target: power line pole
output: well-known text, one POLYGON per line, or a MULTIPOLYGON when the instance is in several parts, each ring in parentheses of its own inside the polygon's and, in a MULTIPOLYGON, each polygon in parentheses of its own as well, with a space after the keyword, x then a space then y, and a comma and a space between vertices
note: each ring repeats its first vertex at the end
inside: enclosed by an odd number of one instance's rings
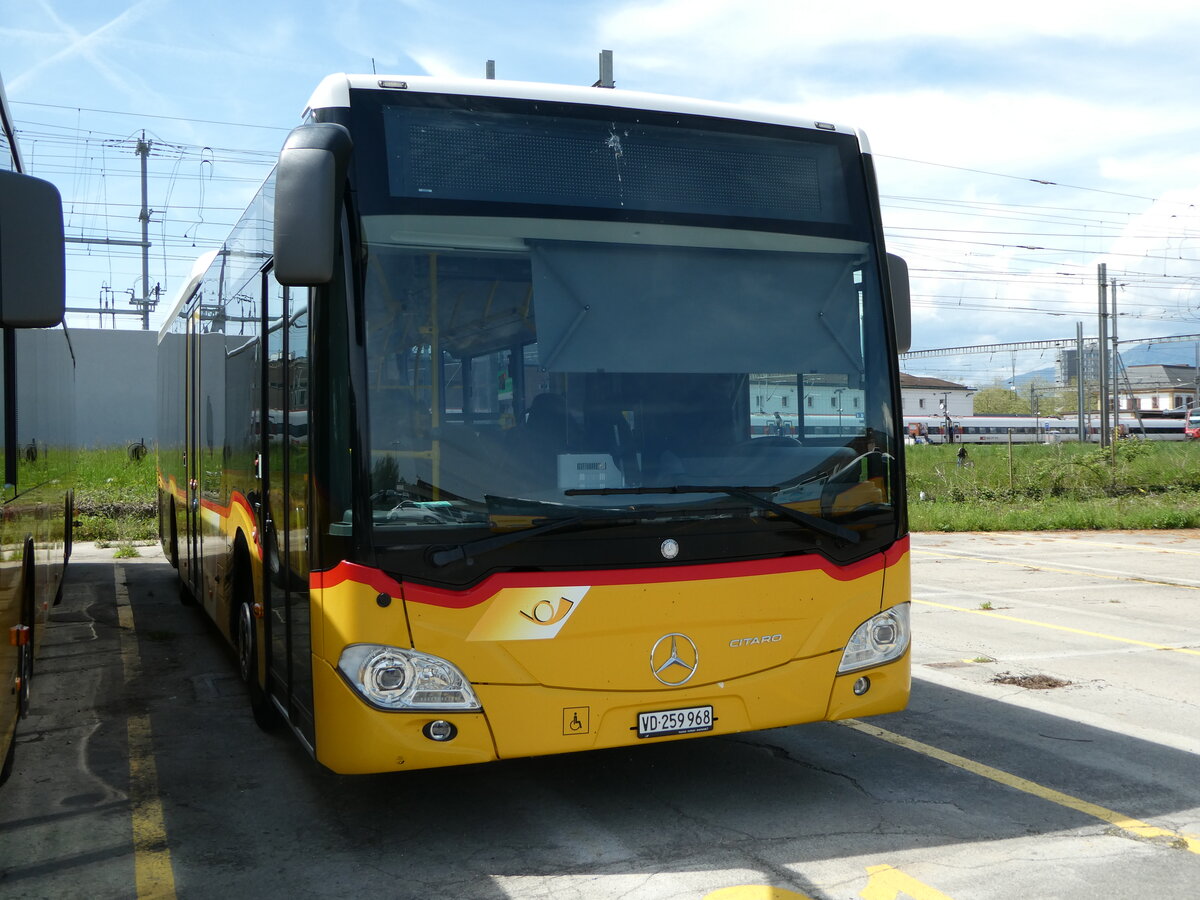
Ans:
POLYGON ((153 210, 148 208, 148 181, 147 162, 151 147, 143 132, 136 144, 135 153, 140 159, 141 209, 138 216, 141 226, 141 241, 105 238, 65 236, 64 242, 69 243, 140 247, 142 254, 142 289, 140 298, 133 289, 128 290, 130 297, 128 302, 133 309, 116 309, 111 302, 112 292, 108 285, 102 285, 100 306, 96 309, 81 307, 66 307, 67 313, 99 314, 101 328, 105 317, 109 315, 114 325, 116 315, 140 316, 143 330, 149 330, 149 313, 157 306, 161 285, 149 286, 149 249, 148 228, 153 210), (110 302, 105 302, 106 295, 110 302))
POLYGON ((141 209, 139 215, 141 226, 142 248, 142 292, 140 302, 135 302, 141 309, 143 330, 149 330, 149 316, 151 307, 149 281, 149 252, 148 229, 151 212, 148 207, 148 194, 147 163, 150 150, 150 143, 146 141, 144 130, 135 150, 140 159, 141 189, 141 209))
POLYGON ((1086 390, 1084 380, 1084 356, 1083 323, 1077 321, 1076 336, 1076 350, 1077 400, 1078 422, 1078 438, 1081 444, 1086 440, 1086 432, 1084 416, 1084 410, 1086 395, 1086 390))
POLYGON ((1098 268, 1098 301, 1099 305, 1098 322, 1098 345, 1099 391, 1098 402, 1100 447, 1107 447, 1109 443, 1108 402, 1108 338, 1107 307, 1107 272, 1105 263, 1099 263, 1098 268))
POLYGON ((1112 408, 1113 426, 1112 435, 1114 445, 1120 434, 1119 412, 1120 408, 1119 391, 1121 366, 1118 347, 1117 298, 1117 282, 1114 277, 1110 282, 1110 299, 1112 366, 1110 372, 1112 387, 1112 408))

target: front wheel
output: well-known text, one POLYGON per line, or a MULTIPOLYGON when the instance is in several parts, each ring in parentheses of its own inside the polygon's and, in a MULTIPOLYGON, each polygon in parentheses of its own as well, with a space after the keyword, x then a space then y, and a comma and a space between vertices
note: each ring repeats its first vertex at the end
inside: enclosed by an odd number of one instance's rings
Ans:
POLYGON ((196 598, 190 587, 185 581, 181 573, 178 573, 176 578, 177 584, 177 594, 180 604, 184 606, 193 606, 197 605, 196 598))
POLYGON ((12 773, 15 761, 16 737, 15 728, 2 764, 0 764, 0 785, 3 785, 8 779, 12 773))
POLYGON ((251 710, 257 725, 265 731, 274 730, 280 723, 280 716, 269 696, 259 682, 259 645, 253 612, 250 603, 242 602, 238 614, 237 643, 238 664, 240 677, 247 686, 251 710))
MULTIPOLYGON (((18 650, 18 658, 17 671, 19 686, 17 690, 17 716, 18 720, 25 717, 29 711, 33 645, 28 643, 20 646, 18 650)), ((17 738, 16 731, 16 723, 14 723, 14 729, 2 763, 0 767, 0 785, 7 781, 12 772, 14 767, 17 738)))
POLYGON ((18 669, 19 687, 17 693, 17 709, 19 718, 24 718, 29 714, 31 685, 33 670, 33 647, 31 642, 19 646, 18 669))

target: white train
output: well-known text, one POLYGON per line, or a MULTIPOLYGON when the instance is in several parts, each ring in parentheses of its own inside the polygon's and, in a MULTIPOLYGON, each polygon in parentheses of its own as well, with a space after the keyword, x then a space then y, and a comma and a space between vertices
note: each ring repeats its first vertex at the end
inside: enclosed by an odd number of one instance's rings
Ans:
MULTIPOLYGON (((862 412, 846 412, 842 414, 805 414, 803 425, 806 437, 839 437, 850 438, 864 434, 864 417, 862 412)), ((800 437, 800 422, 797 413, 752 413, 751 418, 751 438, 779 435, 783 436, 800 437)))
MULTIPOLYGON (((1012 443, 1048 443, 1078 441, 1078 417, 992 416, 904 416, 906 444, 938 444, 950 442, 968 444, 1008 443, 1011 437, 1012 443)), ((1118 436, 1155 440, 1185 441, 1185 420, 1181 418, 1144 418, 1122 415, 1119 419, 1118 436)), ((1085 416, 1086 441, 1099 442, 1099 415, 1085 416)))

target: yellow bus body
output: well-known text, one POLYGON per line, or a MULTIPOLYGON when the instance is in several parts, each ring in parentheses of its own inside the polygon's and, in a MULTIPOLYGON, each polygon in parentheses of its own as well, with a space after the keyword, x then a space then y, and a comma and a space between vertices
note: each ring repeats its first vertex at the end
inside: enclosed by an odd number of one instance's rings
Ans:
POLYGON ((893 712, 906 706, 910 683, 909 653, 886 665, 839 676, 837 670, 847 639, 860 624, 882 610, 910 600, 908 540, 886 552, 842 569, 815 555, 762 562, 656 569, 496 576, 463 593, 398 583, 377 570, 349 564, 313 576, 311 598, 317 760, 332 770, 346 774, 403 770, 614 747, 893 712), (412 647, 450 660, 468 676, 482 705, 482 712, 393 712, 373 708, 356 693, 336 667, 343 647, 357 642, 412 647), (711 731, 638 740, 637 713, 711 704, 715 720, 711 731), (681 687, 661 684, 652 672, 651 651, 660 637, 685 634, 698 650, 694 677, 681 687), (423 736, 424 725, 438 719, 452 722, 459 732, 453 741, 435 742, 423 736), (866 674, 870 689, 859 697, 851 686, 866 674))

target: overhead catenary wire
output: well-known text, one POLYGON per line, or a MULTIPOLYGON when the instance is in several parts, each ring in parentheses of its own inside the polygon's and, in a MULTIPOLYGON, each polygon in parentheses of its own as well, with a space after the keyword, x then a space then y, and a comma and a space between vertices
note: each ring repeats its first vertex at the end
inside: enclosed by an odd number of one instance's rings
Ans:
MULTIPOLYGON (((1142 214, 1160 199, 1145 194, 1063 183, 1054 180, 877 154, 878 158, 974 176, 1028 183, 1032 193, 1016 199, 887 192, 881 194, 888 247, 909 257, 914 280, 914 307, 919 310, 965 310, 1003 318, 1044 316, 1049 321, 1077 314, 1094 260, 1104 259, 1121 272, 1123 320, 1184 321, 1192 308, 1184 297, 1196 288, 1187 267, 1200 267, 1200 211, 1193 204, 1164 201, 1174 213, 1158 232, 1142 214), (1026 202, 1040 192, 1047 202, 1026 202)), ((25 121, 21 141, 34 147, 42 177, 73 179, 69 200, 75 236, 122 237, 136 233, 136 203, 124 201, 118 193, 132 194, 137 175, 130 133, 118 127, 83 128, 97 117, 120 116, 159 124, 150 153, 148 175, 156 228, 156 280, 167 283, 170 270, 223 240, 275 160, 286 127, 29 103, 36 112, 25 121), (205 143, 174 139, 175 124, 258 130, 241 134, 267 138, 262 148, 237 148, 228 140, 205 143), (196 197, 203 186, 202 222, 196 222, 196 197), (50 120, 59 111, 72 115, 71 125, 50 120), (205 157, 211 161, 203 173, 194 163, 205 157)), ((137 251, 111 247, 103 252, 117 271, 137 259, 137 251)), ((79 262, 96 258, 96 252, 76 247, 67 254, 79 262)))

